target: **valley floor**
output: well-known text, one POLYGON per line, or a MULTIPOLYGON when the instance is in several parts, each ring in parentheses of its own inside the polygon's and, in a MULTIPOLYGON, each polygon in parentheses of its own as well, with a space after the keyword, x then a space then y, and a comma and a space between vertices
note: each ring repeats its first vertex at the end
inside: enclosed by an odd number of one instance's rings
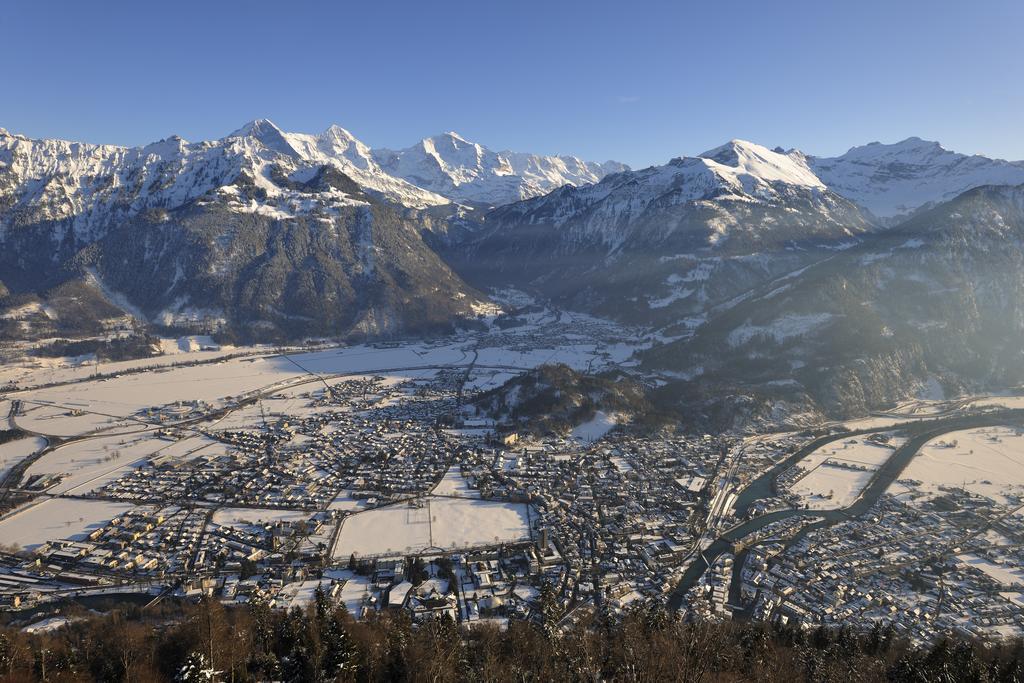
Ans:
POLYGON ((824 438, 802 433, 649 437, 615 429, 620 417, 599 411, 563 436, 523 437, 518 443, 472 407, 471 398, 543 363, 563 363, 579 371, 631 368, 649 336, 587 316, 541 309, 518 326, 427 342, 397 342, 301 350, 258 348, 217 349, 190 340, 166 345, 174 354, 120 363, 15 363, 0 370, 9 387, 0 397, 0 415, 20 436, 0 446, 3 513, 0 517, 0 599, 18 608, 116 591, 162 596, 212 594, 227 602, 266 600, 279 608, 305 603, 322 584, 356 616, 389 607, 408 610, 418 620, 446 612, 466 623, 539 618, 543 591, 552 590, 564 628, 604 605, 618 611, 643 602, 671 603, 707 618, 750 617, 820 623, 889 620, 921 640, 953 626, 980 635, 1024 633, 1019 607, 1024 599, 1024 441, 1014 420, 936 429, 984 410, 1019 407, 1020 398, 923 399, 865 419, 821 426, 824 438), (934 614, 904 625, 902 614, 934 614))

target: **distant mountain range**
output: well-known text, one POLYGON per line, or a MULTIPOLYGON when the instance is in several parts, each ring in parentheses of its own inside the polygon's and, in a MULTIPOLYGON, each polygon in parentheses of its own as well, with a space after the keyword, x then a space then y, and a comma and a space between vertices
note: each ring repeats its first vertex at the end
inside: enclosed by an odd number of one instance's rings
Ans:
POLYGON ((493 151, 450 132, 401 150, 372 149, 338 126, 316 135, 287 133, 260 119, 217 141, 192 143, 173 137, 138 149, 29 138, 0 132, 0 335, 10 340, 93 334, 125 314, 156 328, 212 331, 250 341, 312 337, 388 337, 442 333, 495 310, 486 293, 492 286, 514 286, 563 305, 650 327, 661 341, 642 355, 645 366, 668 383, 659 392, 688 408, 697 422, 788 421, 860 413, 938 386, 950 391, 1024 381, 1020 331, 1024 324, 1024 164, 955 153, 914 137, 892 145, 871 143, 830 159, 735 140, 699 155, 635 171, 615 162, 493 151))
POLYGON ((568 183, 598 181, 607 169, 623 170, 623 164, 591 164, 574 158, 492 152, 452 134, 427 140, 409 150, 375 152, 337 125, 318 135, 286 133, 267 120, 256 120, 218 141, 191 143, 176 136, 138 149, 29 138, 0 132, 0 280, 15 293, 44 300, 17 306, 29 318, 9 325, 8 335, 73 333, 86 322, 72 312, 63 320, 44 304, 60 286, 74 281, 81 297, 110 300, 151 324, 228 329, 246 339, 349 335, 383 336, 450 329, 453 321, 472 316, 486 300, 456 275, 421 240, 421 231, 458 213, 485 210, 489 203, 515 201, 568 183))

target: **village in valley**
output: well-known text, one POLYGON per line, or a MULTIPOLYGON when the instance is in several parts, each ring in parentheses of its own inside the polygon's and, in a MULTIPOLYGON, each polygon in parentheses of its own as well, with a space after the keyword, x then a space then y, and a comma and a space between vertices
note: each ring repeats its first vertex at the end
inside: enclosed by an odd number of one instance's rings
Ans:
POLYGON ((667 607, 697 619, 754 618, 804 624, 885 623, 920 643, 952 629, 991 638, 1024 634, 1024 444, 1015 397, 970 403, 922 402, 867 419, 767 434, 643 433, 600 413, 564 433, 537 433, 486 415, 474 398, 539 365, 559 363, 590 374, 612 368, 641 374, 631 355, 651 337, 589 316, 537 309, 515 326, 496 325, 434 342, 380 343, 311 349, 230 348, 193 338, 182 353, 138 361, 5 366, 0 406, 7 441, 1 445, 0 600, 6 610, 39 616, 51 605, 99 596, 130 596, 141 605, 208 595, 228 604, 261 602, 282 610, 310 603, 319 588, 358 619, 388 609, 408 612, 414 622, 446 617, 465 625, 532 619, 558 629, 600 612, 667 607))

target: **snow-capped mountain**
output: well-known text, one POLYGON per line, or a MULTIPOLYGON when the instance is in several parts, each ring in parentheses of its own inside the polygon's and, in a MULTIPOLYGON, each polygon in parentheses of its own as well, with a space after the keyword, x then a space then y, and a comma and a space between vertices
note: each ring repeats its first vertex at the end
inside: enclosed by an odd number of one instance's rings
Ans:
POLYGON ((74 280, 150 321, 170 325, 225 326, 245 336, 266 337, 356 333, 374 335, 443 328, 471 312, 482 298, 449 270, 420 236, 431 219, 418 210, 449 204, 449 200, 380 171, 366 147, 336 126, 317 136, 284 133, 268 121, 260 119, 217 141, 190 143, 176 137, 135 149, 0 134, 0 280, 14 292, 49 297, 54 288, 74 280))
MULTIPOLYGON (((266 119, 257 119, 216 141, 189 142, 177 136, 138 148, 28 138, 0 130, 0 281, 5 289, 52 298, 54 289, 74 280, 76 293, 64 299, 109 300, 149 321, 170 325, 226 326, 248 337, 356 333, 376 335, 442 328, 476 310, 483 299, 444 264, 421 236, 465 210, 458 201, 497 201, 540 193, 562 184, 596 181, 606 168, 572 158, 494 153, 472 144, 472 160, 445 148, 439 137, 431 149, 445 152, 444 171, 457 180, 447 183, 425 179, 426 188, 388 172, 378 159, 386 159, 406 169, 412 162, 412 154, 375 152, 339 125, 317 134, 287 133, 266 119)), ((40 319, 39 329, 56 333, 62 324, 40 319)))
POLYGON ((230 135, 226 139, 256 139, 268 148, 294 159, 297 163, 317 165, 330 164, 336 167, 354 180, 361 186, 379 194, 390 201, 414 208, 421 208, 449 203, 450 199, 390 175, 378 165, 370 148, 340 126, 333 125, 318 135, 283 132, 268 120, 257 120, 230 135))
POLYGON ((872 143, 853 148, 843 155, 831 158, 809 157, 810 168, 831 189, 867 209, 875 216, 889 222, 940 202, 947 201, 972 188, 985 185, 1015 185, 1024 183, 1024 162, 1010 162, 978 155, 966 155, 945 149, 939 143, 912 137, 893 144, 872 143))
MULTIPOLYGON (((575 234, 612 251, 628 243, 641 223, 657 218, 660 222, 656 229, 667 235, 678 230, 682 216, 678 207, 712 207, 710 203, 743 202, 766 206, 800 198, 827 212, 838 199, 810 169, 800 152, 780 153, 750 142, 734 140, 696 157, 679 157, 662 166, 612 174, 598 183, 578 188, 564 187, 543 197, 509 206, 495 212, 495 219, 525 225, 549 224, 558 230, 568 225, 575 234)), ((728 215, 722 213, 721 220, 707 222, 703 246, 713 246, 727 241, 737 233, 757 227, 730 221, 728 215)), ((787 239, 777 231, 764 235, 772 240, 787 239)))
POLYGON ((576 186, 598 182, 606 175, 629 169, 623 164, 610 161, 602 163, 587 162, 572 156, 546 156, 506 151, 495 152, 480 144, 468 141, 456 133, 449 132, 426 138, 415 145, 401 150, 378 149, 373 151, 374 158, 387 173, 461 203, 497 206, 545 194, 564 185, 576 186))
POLYGON ((487 214, 482 228, 448 254, 459 270, 473 282, 533 287, 570 305, 627 317, 636 322, 665 322, 699 315, 709 307, 739 294, 745 288, 804 266, 816 251, 848 247, 870 227, 855 205, 828 189, 812 172, 800 152, 780 153, 746 141, 734 140, 698 157, 680 157, 662 166, 612 174, 593 185, 560 188, 550 194, 498 208, 487 214))
POLYGON ((83 240, 95 238, 103 228, 150 208, 174 208, 245 176, 265 191, 268 200, 280 212, 288 212, 288 189, 270 176, 306 181, 324 165, 333 166, 382 199, 417 208, 449 203, 447 199, 385 174, 371 159, 367 148, 342 129, 334 127, 317 136, 284 133, 271 122, 259 119, 220 140, 192 143, 176 136, 142 147, 131 148, 53 140, 34 140, 0 130, 0 236, 24 222, 61 221, 83 240))
POLYGON ((736 139, 701 154, 638 170, 574 159, 494 152, 451 133, 427 139, 404 151, 373 150, 337 125, 319 134, 290 133, 259 119, 218 140, 192 143, 177 137, 135 148, 32 139, 0 131, 0 339, 96 334, 125 311, 156 325, 223 330, 246 339, 423 334, 446 330, 485 309, 484 286, 514 284, 567 306, 654 327, 680 340, 648 358, 651 365, 699 381, 735 383, 754 378, 773 388, 798 369, 804 398, 827 412, 848 404, 860 410, 890 399, 931 373, 957 383, 1009 376, 1024 315, 1021 254, 1023 165, 957 154, 918 140, 857 148, 828 160, 736 139))

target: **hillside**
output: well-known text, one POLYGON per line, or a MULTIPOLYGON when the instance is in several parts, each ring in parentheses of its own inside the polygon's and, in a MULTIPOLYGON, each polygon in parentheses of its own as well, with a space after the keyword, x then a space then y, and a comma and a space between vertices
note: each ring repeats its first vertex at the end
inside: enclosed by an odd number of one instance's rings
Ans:
POLYGON ((775 152, 749 142, 734 141, 698 157, 676 159, 663 166, 612 174, 596 184, 579 188, 564 187, 545 196, 496 209, 485 216, 482 227, 444 254, 461 274, 478 286, 513 285, 549 297, 567 307, 590 311, 639 324, 692 326, 707 311, 762 283, 787 275, 854 243, 872 227, 853 204, 827 189, 810 171, 802 154, 775 152))
POLYGON ((644 354, 647 366, 681 373, 713 394, 722 386, 740 386, 751 392, 796 396, 830 415, 854 416, 914 395, 933 380, 952 395, 962 390, 1013 386, 1024 380, 1024 359, 1018 337, 1024 324, 1024 251, 1024 187, 981 187, 921 214, 892 229, 866 238, 863 243, 811 267, 797 278, 759 291, 713 316, 690 340, 663 345, 644 354))
POLYGON ((542 366, 513 378, 504 384, 477 397, 473 403, 476 410, 501 423, 513 426, 519 430, 540 434, 554 433, 563 434, 592 421, 600 414, 601 425, 594 424, 594 430, 606 429, 618 424, 627 425, 635 419, 646 419, 651 408, 646 398, 646 390, 641 384, 624 376, 598 376, 579 373, 562 364, 542 366))

